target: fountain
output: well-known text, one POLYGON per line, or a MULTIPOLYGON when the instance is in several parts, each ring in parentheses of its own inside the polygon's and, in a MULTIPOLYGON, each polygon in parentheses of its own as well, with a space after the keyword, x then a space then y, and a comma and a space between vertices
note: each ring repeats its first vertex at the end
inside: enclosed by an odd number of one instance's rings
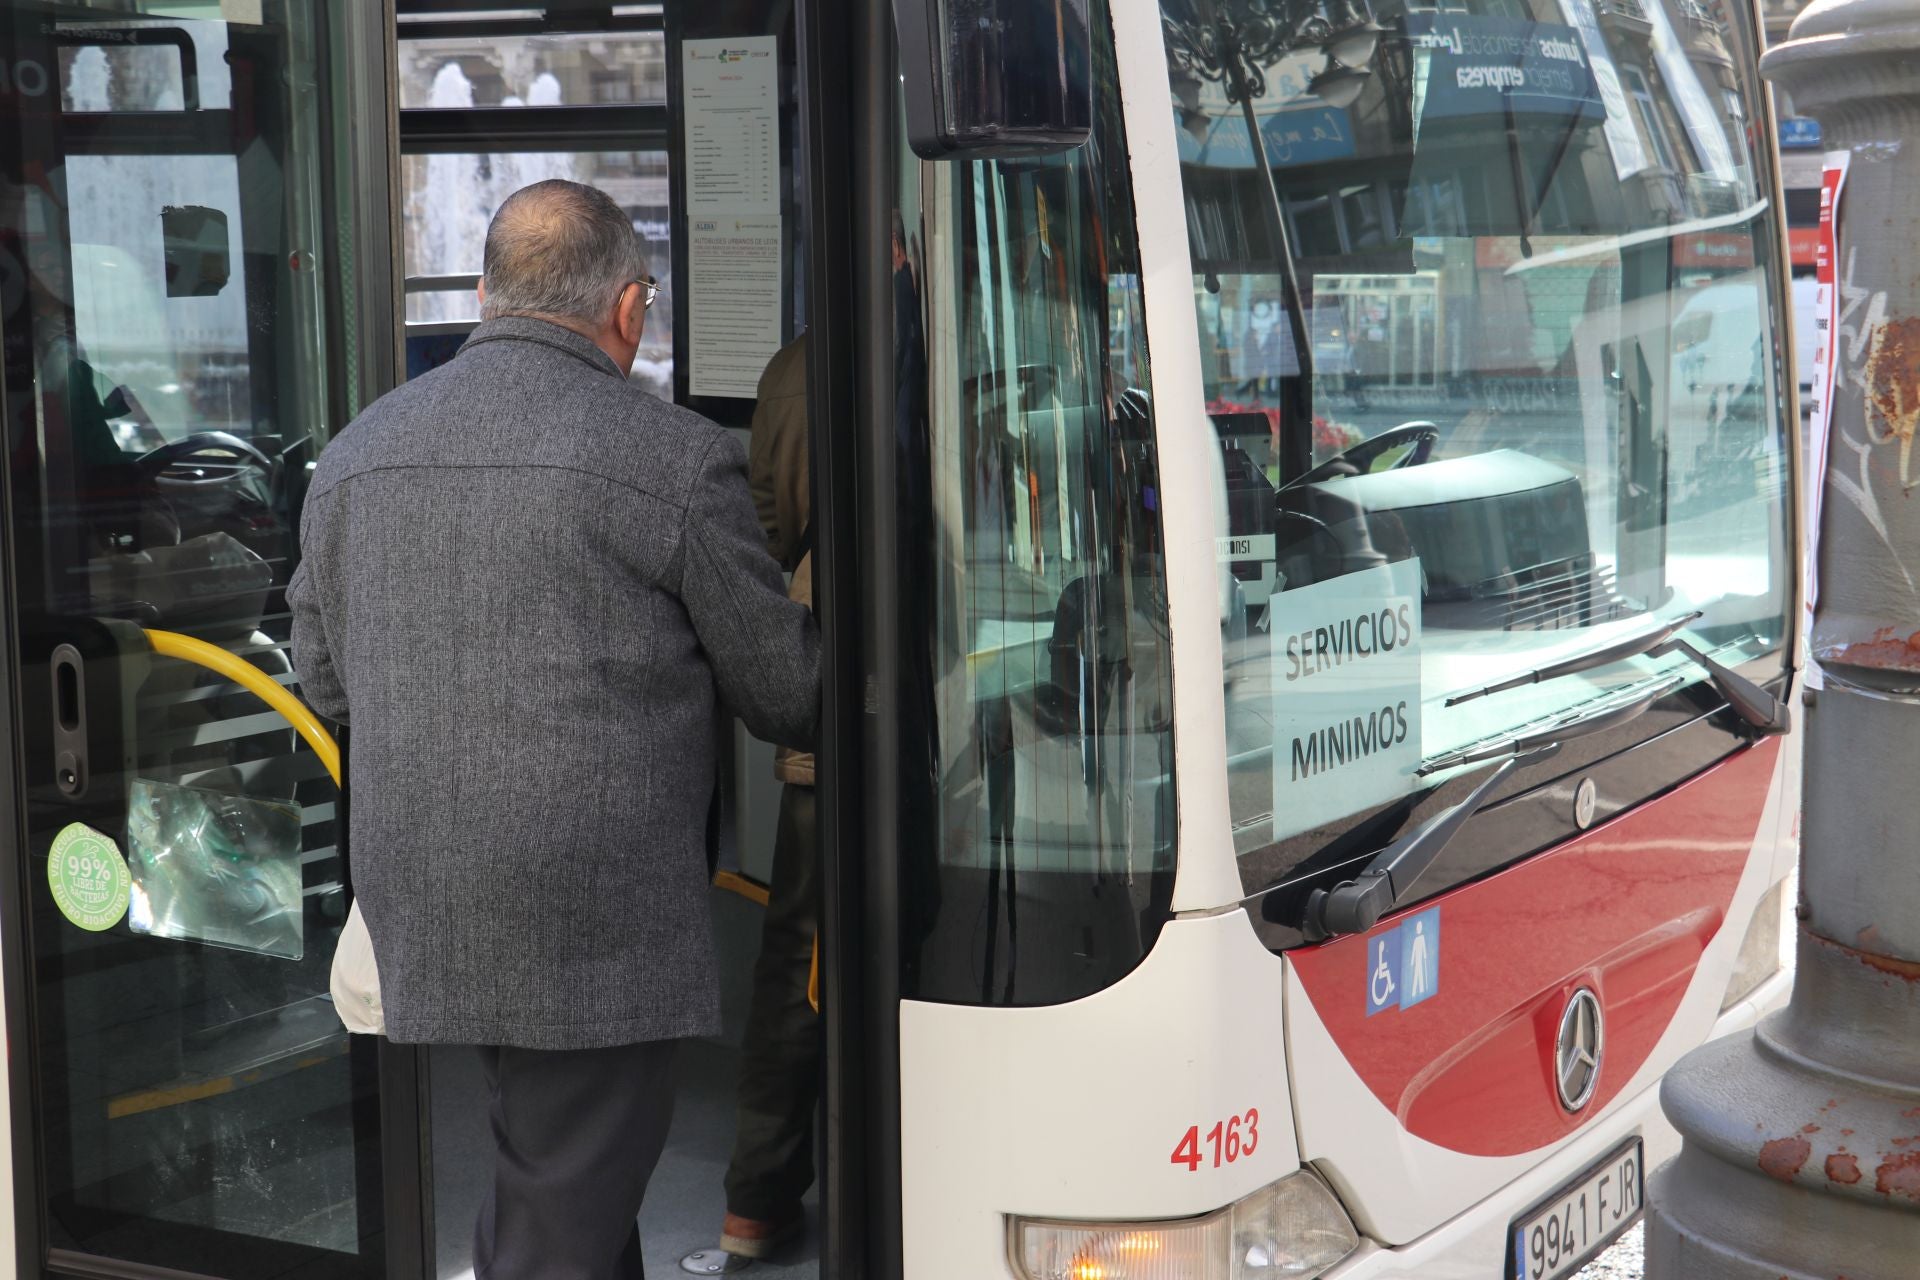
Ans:
POLYGON ((64 97, 64 109, 75 113, 108 111, 111 105, 112 68, 105 50, 98 46, 84 46, 75 52, 71 61, 64 97))
MULTIPOLYGON (((492 211, 480 172, 480 158, 470 154, 431 154, 424 159, 425 182, 408 193, 410 236, 406 266, 408 275, 440 275, 479 271, 487 223, 492 211)), ((407 295, 408 322, 470 320, 477 316, 477 303, 464 291, 407 295)), ((457 61, 447 61, 434 76, 428 106, 443 109, 458 109, 474 107, 473 85, 457 61)))
MULTIPOLYGON (((487 156, 434 154, 425 158, 425 183, 409 195, 409 221, 414 230, 406 269, 411 276, 477 273, 482 265, 485 234, 492 215, 508 195, 526 185, 548 178, 577 179, 577 158, 566 153, 510 153, 487 156)), ((463 290, 408 295, 408 322, 474 320, 478 310, 470 292, 463 290)), ((429 94, 429 107, 448 109, 472 108, 475 104, 473 83, 457 61, 449 61, 436 72, 429 94)), ((535 108, 563 103, 562 84, 550 71, 535 76, 524 99, 508 95, 502 106, 535 108)))

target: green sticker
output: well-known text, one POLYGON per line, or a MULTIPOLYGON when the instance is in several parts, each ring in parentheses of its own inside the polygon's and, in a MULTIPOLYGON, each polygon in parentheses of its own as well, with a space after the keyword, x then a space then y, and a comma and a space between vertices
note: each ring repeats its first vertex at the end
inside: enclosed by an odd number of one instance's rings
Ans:
POLYGON ((111 928, 121 920, 129 907, 130 877, 124 858, 112 840, 84 824, 74 823, 62 830, 53 844, 49 860, 48 879, 56 905, 65 917, 82 929, 98 932, 111 928))

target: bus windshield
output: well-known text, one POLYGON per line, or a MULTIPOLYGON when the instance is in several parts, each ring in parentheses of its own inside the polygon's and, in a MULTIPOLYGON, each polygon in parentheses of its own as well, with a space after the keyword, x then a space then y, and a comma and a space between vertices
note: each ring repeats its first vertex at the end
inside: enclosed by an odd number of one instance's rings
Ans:
POLYGON ((1760 680, 1779 675, 1789 605, 1786 425, 1774 306, 1781 268, 1747 5, 1677 0, 1379 0, 1347 30, 1243 20, 1257 7, 1226 0, 1162 0, 1207 404, 1220 454, 1220 567, 1228 683, 1227 735, 1236 846, 1243 857, 1305 833, 1329 831, 1427 787, 1440 764, 1585 710, 1601 711, 1702 672, 1682 652, 1655 651, 1481 697, 1463 696, 1675 622, 1687 643, 1760 680))

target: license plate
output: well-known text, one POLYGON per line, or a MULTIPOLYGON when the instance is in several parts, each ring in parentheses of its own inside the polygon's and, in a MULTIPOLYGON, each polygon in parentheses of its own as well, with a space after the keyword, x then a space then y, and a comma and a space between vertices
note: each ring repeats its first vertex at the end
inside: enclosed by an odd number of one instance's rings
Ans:
POLYGON ((1513 1222, 1507 1280, 1553 1280, 1572 1275, 1633 1225, 1643 1208, 1643 1160, 1641 1140, 1634 1138, 1591 1167, 1555 1195, 1513 1222))

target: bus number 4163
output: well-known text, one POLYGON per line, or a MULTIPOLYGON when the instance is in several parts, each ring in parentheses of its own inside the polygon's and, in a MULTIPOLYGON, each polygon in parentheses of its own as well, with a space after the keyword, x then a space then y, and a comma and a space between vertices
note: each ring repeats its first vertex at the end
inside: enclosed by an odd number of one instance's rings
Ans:
POLYGON ((1204 1137, 1198 1125, 1190 1127, 1173 1150, 1170 1163, 1185 1166, 1189 1172, 1197 1171, 1210 1157, 1211 1167, 1217 1168, 1253 1154, 1257 1146, 1259 1114, 1258 1109, 1250 1109, 1244 1114, 1214 1124, 1204 1137))

